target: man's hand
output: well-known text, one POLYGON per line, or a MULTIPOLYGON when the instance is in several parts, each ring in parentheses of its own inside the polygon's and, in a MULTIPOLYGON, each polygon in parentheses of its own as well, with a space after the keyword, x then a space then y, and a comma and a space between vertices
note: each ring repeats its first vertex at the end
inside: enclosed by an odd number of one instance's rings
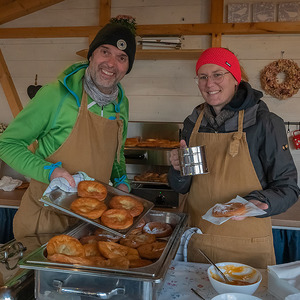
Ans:
MULTIPOLYGON (((170 153, 170 162, 174 169, 178 171, 180 171, 180 164, 178 152, 178 149, 173 149, 170 153)), ((181 140, 180 143, 180 148, 182 149, 187 147, 186 142, 183 140, 181 140)))
POLYGON ((125 192, 129 193, 129 190, 126 184, 121 184, 117 186, 117 188, 125 192))
MULTIPOLYGON (((263 210, 269 209, 267 208, 269 207, 268 204, 261 202, 257 200, 249 200, 249 202, 253 203, 255 205, 259 208, 263 210)), ((232 220, 236 220, 238 221, 243 220, 247 217, 237 216, 239 217, 232 217, 232 220)))
POLYGON ((69 183, 71 187, 75 187, 76 185, 75 181, 71 174, 63 168, 60 168, 58 167, 54 169, 51 175, 50 180, 51 181, 56 178, 58 177, 62 177, 66 179, 69 183))

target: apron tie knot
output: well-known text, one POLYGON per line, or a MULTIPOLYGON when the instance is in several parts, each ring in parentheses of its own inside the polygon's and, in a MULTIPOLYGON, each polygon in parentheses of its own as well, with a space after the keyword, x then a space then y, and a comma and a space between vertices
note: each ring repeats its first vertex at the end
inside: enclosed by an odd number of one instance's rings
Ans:
POLYGON ((241 132, 235 132, 232 137, 234 139, 230 142, 229 151, 229 155, 233 157, 234 157, 238 154, 239 150, 239 147, 240 141, 242 137, 243 133, 241 132))

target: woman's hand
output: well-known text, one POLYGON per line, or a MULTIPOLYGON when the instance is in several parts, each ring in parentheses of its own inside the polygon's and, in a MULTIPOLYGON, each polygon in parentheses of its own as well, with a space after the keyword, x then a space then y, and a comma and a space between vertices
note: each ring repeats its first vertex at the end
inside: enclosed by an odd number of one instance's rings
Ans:
POLYGON ((63 168, 60 168, 58 167, 54 169, 50 177, 50 181, 58 177, 62 177, 66 179, 70 185, 71 187, 75 187, 76 185, 75 181, 71 174, 63 168))
MULTIPOLYGON (((179 158, 178 149, 173 149, 170 153, 170 162, 174 169, 178 171, 180 171, 180 163, 179 158)), ((180 143, 180 148, 182 149, 187 147, 186 142, 183 140, 181 140, 180 143)))
MULTIPOLYGON (((264 210, 268 209, 269 205, 268 207, 268 204, 261 202, 257 200, 249 200, 249 202, 253 203, 255 205, 260 209, 264 210)), ((232 220, 236 220, 238 221, 243 220, 247 217, 238 216, 240 217, 232 217, 232 220)))

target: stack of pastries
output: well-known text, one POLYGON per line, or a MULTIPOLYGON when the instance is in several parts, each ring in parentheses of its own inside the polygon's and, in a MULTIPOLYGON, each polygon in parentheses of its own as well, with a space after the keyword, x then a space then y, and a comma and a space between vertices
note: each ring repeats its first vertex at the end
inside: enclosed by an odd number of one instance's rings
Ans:
POLYGON ((121 238, 102 229, 98 228, 89 235, 84 236, 79 239, 64 234, 56 236, 50 239, 47 245, 47 257, 50 261, 62 263, 73 264, 106 268, 123 269, 144 267, 151 264, 158 260, 163 252, 167 244, 167 238, 171 235, 173 230, 171 225, 159 222, 152 222, 146 223, 143 219, 126 238, 121 238))
POLYGON ((133 197, 125 195, 113 196, 105 205, 105 200, 107 196, 107 188, 99 182, 95 181, 81 181, 78 185, 78 198, 73 201, 70 206, 70 209, 74 212, 89 219, 95 220, 112 229, 120 230, 129 228, 133 223, 133 218, 141 214, 144 209, 143 203, 133 197))

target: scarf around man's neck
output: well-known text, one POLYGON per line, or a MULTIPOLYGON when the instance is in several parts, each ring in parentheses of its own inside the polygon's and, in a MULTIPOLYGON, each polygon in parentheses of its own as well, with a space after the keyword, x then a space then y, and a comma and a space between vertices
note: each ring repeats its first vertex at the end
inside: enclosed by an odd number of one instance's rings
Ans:
POLYGON ((92 79, 90 75, 89 68, 87 68, 85 73, 84 80, 84 88, 87 94, 100 106, 104 106, 112 102, 117 99, 118 95, 118 86, 116 85, 113 90, 111 94, 105 94, 100 91, 95 84, 92 79))

